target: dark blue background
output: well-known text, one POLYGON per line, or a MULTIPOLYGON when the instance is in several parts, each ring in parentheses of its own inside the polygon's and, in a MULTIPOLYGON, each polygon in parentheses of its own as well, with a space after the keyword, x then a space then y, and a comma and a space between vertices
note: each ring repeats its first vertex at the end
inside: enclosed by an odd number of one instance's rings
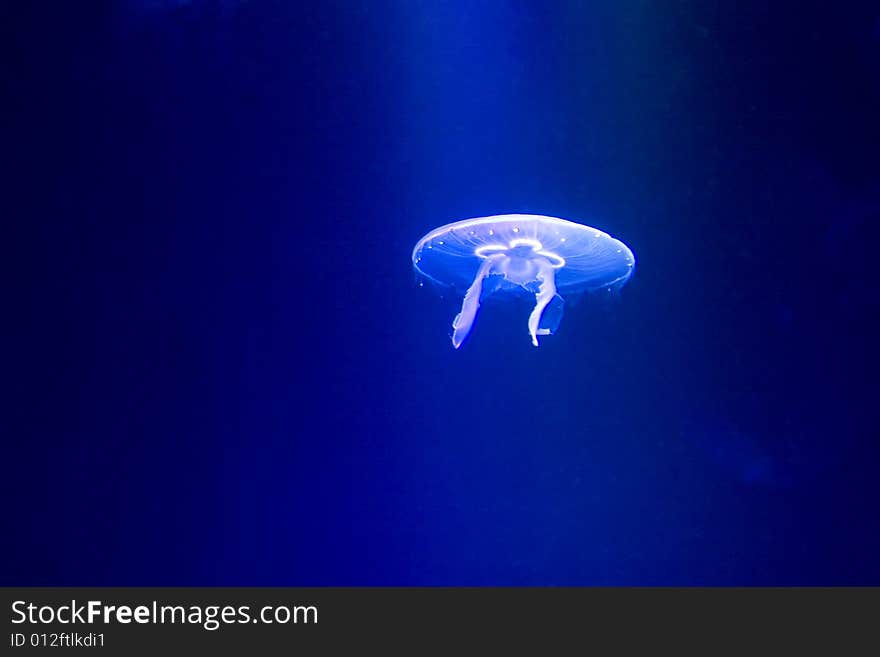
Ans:
POLYGON ((5 305, 2 584, 268 585, 517 584, 880 584, 880 450, 877 439, 875 235, 880 213, 880 10, 875 2, 440 2, 179 2, 3 3, 5 154, 5 305), (534 350, 524 330, 528 306, 488 302, 461 351, 447 339, 457 300, 418 286, 409 260, 413 244, 426 231, 451 220, 506 212, 540 212, 593 224, 630 244, 638 260, 636 275, 617 298, 587 297, 570 306, 559 333, 534 350))

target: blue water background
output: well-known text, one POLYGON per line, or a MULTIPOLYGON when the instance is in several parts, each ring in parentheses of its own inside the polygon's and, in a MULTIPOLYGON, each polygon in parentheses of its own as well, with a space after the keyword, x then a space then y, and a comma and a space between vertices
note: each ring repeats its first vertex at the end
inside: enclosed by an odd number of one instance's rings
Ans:
POLYGON ((5 4, 9 144, 4 223, 9 226, 2 489, 5 505, 0 584, 434 585, 880 584, 880 495, 875 373, 878 300, 874 259, 880 206, 880 13, 875 3, 552 2, 156 2, 5 4), (456 352, 448 339, 458 300, 418 286, 409 257, 414 243, 427 231, 451 220, 508 212, 532 212, 581 220, 626 241, 639 259, 633 280, 615 297, 587 296, 568 306, 559 333, 533 349, 526 333, 527 304, 487 302, 468 341, 456 352))

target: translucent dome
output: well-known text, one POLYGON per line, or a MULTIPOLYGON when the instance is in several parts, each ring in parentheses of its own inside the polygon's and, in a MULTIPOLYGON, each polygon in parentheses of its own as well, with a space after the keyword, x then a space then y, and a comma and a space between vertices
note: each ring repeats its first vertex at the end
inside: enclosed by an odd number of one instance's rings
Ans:
POLYGON ((632 252, 624 243, 595 228, 554 217, 524 214, 508 214, 463 220, 437 228, 420 239, 413 250, 412 259, 416 271, 437 283, 453 287, 464 294, 462 309, 453 322, 452 344, 458 349, 472 327, 481 299, 492 293, 521 288, 536 295, 536 305, 529 318, 528 325, 533 345, 538 346, 537 336, 553 334, 561 319, 563 299, 559 294, 620 287, 631 277, 636 262, 632 252))

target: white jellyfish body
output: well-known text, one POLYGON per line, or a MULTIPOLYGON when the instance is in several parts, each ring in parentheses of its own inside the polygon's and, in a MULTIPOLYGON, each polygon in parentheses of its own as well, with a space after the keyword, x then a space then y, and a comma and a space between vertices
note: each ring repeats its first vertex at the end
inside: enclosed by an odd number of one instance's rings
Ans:
POLYGON ((460 346, 472 328, 482 299, 494 292, 521 288, 534 295, 536 303, 526 323, 533 345, 538 346, 538 337, 555 332, 563 313, 563 294, 620 287, 631 277, 636 262, 631 250, 622 242, 595 228, 554 217, 525 214, 509 214, 470 219, 448 224, 432 231, 419 240, 412 253, 413 266, 418 273, 438 283, 464 292, 461 310, 453 321, 452 343, 455 348, 460 346))

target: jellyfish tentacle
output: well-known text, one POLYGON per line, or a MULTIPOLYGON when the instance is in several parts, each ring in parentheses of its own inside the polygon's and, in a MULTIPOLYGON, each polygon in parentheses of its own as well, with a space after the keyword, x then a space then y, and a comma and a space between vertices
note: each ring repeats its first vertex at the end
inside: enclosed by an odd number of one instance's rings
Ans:
POLYGON ((540 283, 539 289, 536 293, 536 304, 529 317, 528 324, 529 332, 534 346, 540 346, 536 335, 547 335, 551 332, 549 328, 539 329, 540 320, 545 308, 553 300, 556 295, 555 272, 554 268, 547 262, 538 264, 538 270, 536 278, 540 283))
POLYGON ((475 320, 480 304, 480 298, 484 279, 489 276, 494 264, 494 258, 487 258, 481 265, 463 300, 461 310, 454 319, 452 324, 453 330, 452 341, 454 348, 458 349, 461 344, 469 333, 475 320))

